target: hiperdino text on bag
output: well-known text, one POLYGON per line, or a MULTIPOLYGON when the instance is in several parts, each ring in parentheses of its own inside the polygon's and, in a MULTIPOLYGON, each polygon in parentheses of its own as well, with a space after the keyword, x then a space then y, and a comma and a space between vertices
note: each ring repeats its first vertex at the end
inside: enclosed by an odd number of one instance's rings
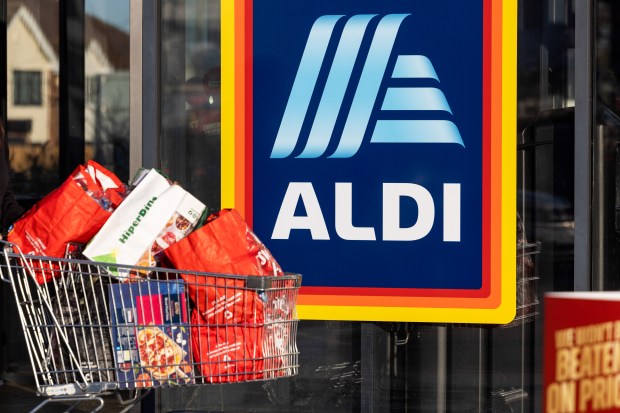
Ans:
POLYGON ((145 249, 159 233, 173 213, 179 201, 183 198, 185 191, 176 185, 174 191, 167 191, 173 188, 165 178, 155 170, 151 170, 132 191, 88 245, 84 251, 85 256, 95 261, 133 265, 135 264, 145 249), (131 233, 131 237, 123 238, 127 232, 131 233), (148 204, 148 213, 142 214, 148 204), (138 216, 140 219, 139 225, 135 225, 138 216))
POLYGON ((123 245, 127 241, 132 234, 133 234, 140 223, 143 217, 145 217, 151 207, 157 199, 157 197, 152 197, 152 199, 147 202, 144 206, 139 212, 135 219, 131 224, 131 225, 122 235, 119 240, 123 245))

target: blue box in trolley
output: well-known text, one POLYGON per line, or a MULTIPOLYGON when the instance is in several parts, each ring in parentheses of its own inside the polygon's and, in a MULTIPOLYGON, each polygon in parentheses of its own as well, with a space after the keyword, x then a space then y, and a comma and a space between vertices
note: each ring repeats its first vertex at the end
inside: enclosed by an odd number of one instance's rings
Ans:
POLYGON ((141 279, 128 283, 110 284, 109 293, 112 328, 112 340, 119 389, 165 386, 193 383, 191 356, 189 350, 189 332, 186 296, 183 281, 166 281, 141 279))

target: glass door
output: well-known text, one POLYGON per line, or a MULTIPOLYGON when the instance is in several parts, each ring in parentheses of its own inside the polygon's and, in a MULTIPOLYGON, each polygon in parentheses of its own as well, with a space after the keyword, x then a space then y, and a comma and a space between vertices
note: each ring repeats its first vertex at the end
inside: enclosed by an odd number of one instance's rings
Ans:
POLYGON ((221 124, 220 101, 220 49, 221 43, 220 0, 168 0, 161 3, 161 63, 160 67, 161 91, 161 136, 158 162, 164 172, 175 178, 185 188, 207 205, 209 211, 219 211, 221 201, 221 124))
POLYGON ((594 2, 593 17, 593 35, 594 41, 592 71, 593 76, 592 139, 593 186, 592 191, 592 279, 593 289, 602 290, 618 290, 620 286, 620 156, 619 152, 620 134, 620 85, 619 81, 620 71, 620 5, 611 0, 598 0, 594 2))
MULTIPOLYGON (((78 165, 89 159, 94 159, 115 172, 124 181, 128 180, 129 104, 129 0, 113 0, 104 2, 92 0, 0 0, 6 25, 4 69, 0 72, 5 75, 0 116, 5 123, 9 147, 13 189, 19 203, 27 209, 58 186, 78 165)), ((4 283, 0 283, 1 308, 0 315, 0 371, 14 375, 17 380, 27 379, 31 372, 19 320, 15 317, 13 294, 4 283)))
MULTIPOLYGON (((8 0, 1 5, 6 8, 6 52, 5 67, 6 79, 5 88, 6 104, 2 118, 5 123, 6 137, 9 147, 12 185, 18 202, 27 208, 59 184, 59 175, 59 61, 59 8, 57 2, 8 0)), ((0 316, 2 326, 1 345, 2 370, 9 379, 24 380, 31 371, 20 324, 15 312, 15 303, 12 292, 7 284, 1 283, 2 305, 0 316)))

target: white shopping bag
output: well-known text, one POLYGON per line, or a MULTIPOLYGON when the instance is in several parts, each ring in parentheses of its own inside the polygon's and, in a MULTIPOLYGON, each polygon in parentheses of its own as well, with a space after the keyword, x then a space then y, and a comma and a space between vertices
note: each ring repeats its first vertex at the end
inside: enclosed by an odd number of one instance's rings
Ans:
MULTIPOLYGON (((206 206, 187 191, 182 199, 178 204, 175 211, 153 242, 143 253, 136 265, 143 267, 156 267, 162 257, 162 252, 171 245, 187 236, 196 226, 206 208, 206 206)), ((140 270, 136 272, 142 276, 147 276, 150 271, 140 270)), ((166 191, 175 191, 174 186, 166 191)))
MULTIPOLYGON (((86 247, 83 255, 94 261, 114 264, 137 265, 140 259, 166 226, 169 221, 175 214, 179 206, 188 195, 195 200, 191 207, 198 216, 203 212, 205 205, 196 200, 186 191, 178 185, 171 185, 168 180, 155 170, 150 170, 139 182, 86 247)), ((129 276, 128 272, 115 267, 110 267, 111 274, 119 276, 129 276)))

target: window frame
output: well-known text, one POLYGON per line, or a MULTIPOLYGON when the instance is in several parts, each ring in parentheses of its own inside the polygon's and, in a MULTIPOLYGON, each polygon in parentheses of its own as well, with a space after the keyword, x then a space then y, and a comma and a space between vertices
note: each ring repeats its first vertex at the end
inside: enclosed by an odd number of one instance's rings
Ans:
POLYGON ((43 72, 36 70, 13 70, 13 104, 16 106, 43 106, 43 72))

